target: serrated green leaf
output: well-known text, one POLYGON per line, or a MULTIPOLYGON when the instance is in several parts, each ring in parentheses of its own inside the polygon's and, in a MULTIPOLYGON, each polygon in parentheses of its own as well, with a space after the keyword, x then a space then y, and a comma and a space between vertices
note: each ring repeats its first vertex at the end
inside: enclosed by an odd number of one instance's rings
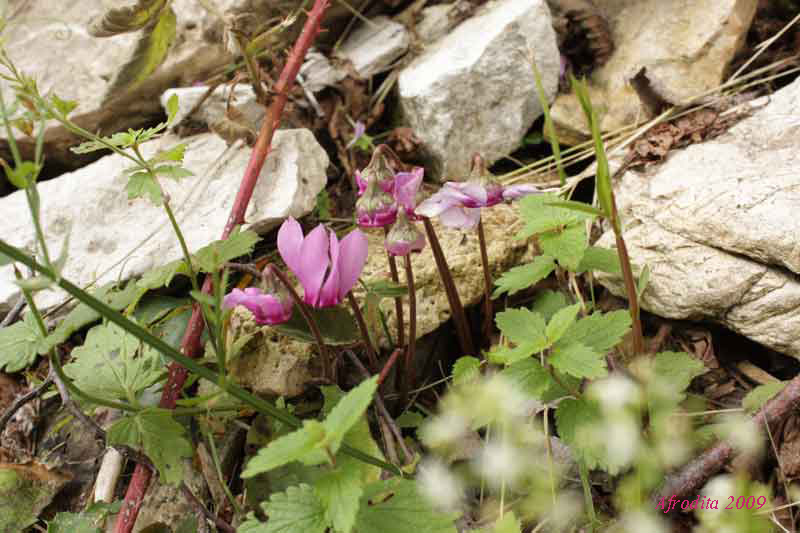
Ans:
POLYGON ((143 344, 134 336, 115 324, 109 323, 96 326, 90 330, 83 345, 71 351, 72 362, 64 366, 64 371, 73 381, 76 386, 87 393, 105 398, 130 401, 145 389, 158 381, 162 375, 161 359, 157 351, 151 347, 143 344))
POLYGON ((20 165, 12 169, 11 167, 6 164, 3 165, 8 181, 13 185, 19 189, 26 189, 35 179, 39 171, 39 167, 34 163, 30 161, 22 161, 20 165))
POLYGON ((268 445, 260 449, 258 453, 248 463, 241 475, 244 478, 249 478, 274 469, 294 461, 299 460, 312 451, 321 444, 325 436, 325 429, 320 422, 313 420, 306 420, 301 428, 271 441, 268 445))
POLYGON ((561 198, 553 194, 539 194, 535 195, 529 195, 519 200, 521 218, 525 223, 525 227, 517 234, 516 238, 524 238, 572 225, 593 218, 593 215, 550 205, 546 205, 556 202, 560 202, 561 198))
POLYGON ((182 162, 185 154, 187 143, 181 143, 169 149, 160 151, 152 158, 148 162, 154 164, 159 162, 168 161, 182 162))
MULTIPOLYGON (((528 358, 514 363, 501 371, 500 375, 507 379, 521 390, 545 403, 570 395, 569 391, 563 388, 540 363, 539 361, 533 358, 528 358)), ((577 388, 579 380, 570 376, 560 376, 561 381, 572 387, 577 388)))
POLYGON ((531 344, 535 352, 540 351, 548 346, 545 332, 546 326, 544 319, 540 314, 523 308, 513 308, 497 314, 495 320, 498 327, 504 336, 511 341, 518 344, 531 344))
POLYGON ((323 423, 325 430, 325 436, 322 446, 326 447, 333 455, 337 452, 346 434, 363 416, 366 410, 371 403, 378 384, 378 375, 365 380, 346 394, 330 412, 323 423))
POLYGON ((140 171, 130 175, 126 190, 128 194, 128 199, 144 198, 146 194, 154 205, 159 206, 163 204, 163 199, 161 187, 150 172, 140 171))
POLYGON ((556 427, 561 438, 570 448, 576 456, 582 460, 588 469, 593 469, 604 463, 603 459, 604 453, 596 438, 591 435, 592 426, 599 424, 602 419, 601 412, 596 404, 585 399, 566 398, 559 403, 555 413, 556 427))
POLYGON ((93 20, 88 29, 90 35, 101 38, 139 30, 152 21, 164 7, 167 0, 138 0, 135 5, 113 8, 93 20))
MULTIPOLYGON (((308 309, 319 329, 325 343, 331 345, 340 345, 351 344, 361 339, 360 333, 350 312, 344 307, 339 306, 324 308, 312 308, 308 309)), ((295 308, 290 319, 286 322, 272 327, 283 335, 307 342, 315 343, 316 339, 310 329, 301 312, 295 308)))
POLYGON ((96 140, 87 141, 69 149, 74 153, 79 154, 83 154, 101 150, 106 150, 109 144, 116 147, 123 148, 129 147, 137 141, 137 136, 130 131, 126 132, 118 132, 108 137, 103 137, 102 141, 96 140))
POLYGON ((548 322, 556 312, 567 305, 567 300, 565 295, 561 292, 550 290, 545 290, 537 295, 530 307, 531 311, 541 314, 548 322))
POLYGON ((150 290, 168 286, 176 274, 181 274, 188 277, 188 270, 184 261, 180 260, 176 260, 162 266, 144 273, 141 279, 137 282, 137 286, 144 290, 150 290))
POLYGON ((325 472, 316 479, 313 486, 316 493, 325 508, 326 519, 337 533, 350 533, 354 526, 359 507, 361 497, 363 492, 362 469, 357 462, 347 461, 325 472))
POLYGON ((414 481, 396 478, 375 482, 365 488, 357 518, 355 530, 359 533, 404 533, 415 532, 436 533, 453 533, 457 531, 454 523, 460 513, 447 513, 435 511, 419 492, 414 481))
POLYGON ((591 217, 603 216, 603 212, 599 209, 591 205, 581 202, 569 200, 561 200, 559 201, 549 202, 544 205, 555 207, 581 212, 593 216, 591 217))
POLYGON ((696 377, 706 372, 707 370, 702 362, 685 352, 660 352, 654 356, 653 361, 655 378, 667 383, 674 387, 680 394, 680 401, 685 397, 684 392, 689 386, 692 380, 696 377))
POLYGON ((56 110, 62 117, 66 117, 70 113, 78 106, 78 102, 73 100, 64 100, 60 98, 57 94, 53 93, 50 96, 51 102, 53 106, 56 110))
POLYGON ((582 318, 572 325, 562 338, 563 343, 580 343, 594 351, 603 354, 618 344, 625 334, 631 329, 631 318, 629 312, 624 309, 607 313, 596 312, 589 316, 582 318))
MULTIPOLYGON (((173 93, 169 98, 166 105, 167 117, 167 124, 171 124, 174 120, 177 113, 179 109, 179 98, 177 93, 173 93)), ((183 159, 183 150, 181 150, 181 155, 180 159, 174 159, 179 161, 183 159)), ((182 145, 185 147, 185 144, 182 145)))
POLYGON ((585 227, 581 224, 576 224, 565 227, 564 229, 551 231, 540 234, 538 238, 540 248, 544 254, 549 255, 556 259, 561 266, 571 271, 576 271, 583 257, 585 251, 588 246, 588 240, 585 227))
POLYGON ((589 246, 584 252, 584 254, 575 273, 582 273, 588 271, 599 271, 621 276, 621 269, 618 256, 615 250, 593 246, 589 246))
POLYGON ((541 352, 541 343, 522 342, 513 347, 501 345, 495 346, 491 348, 487 355, 489 361, 494 364, 507 365, 513 364, 521 360, 526 359, 541 352))
POLYGON ((454 385, 459 385, 476 380, 480 375, 480 360, 471 356, 463 356, 454 363, 452 372, 453 382, 454 385))
POLYGON ((759 410, 771 399, 784 389, 788 382, 784 381, 777 381, 775 382, 762 385, 756 387, 745 396, 742 401, 742 407, 748 412, 753 413, 759 410))
POLYGON ((396 420, 396 424, 401 428, 418 428, 424 422, 425 418, 421 413, 414 411, 407 410, 402 413, 396 420))
POLYGON ((492 295, 493 299, 498 297, 504 293, 511 295, 528 288, 548 276, 555 268, 555 264, 552 257, 545 255, 539 255, 532 262, 525 265, 515 267, 503 273, 495 283, 497 287, 492 295))
POLYGON ((151 408, 140 411, 133 416, 125 416, 116 421, 107 431, 108 445, 127 445, 142 452, 151 460, 158 471, 162 482, 175 485, 181 482, 183 478, 183 459, 191 457, 193 448, 185 435, 184 427, 173 419, 169 410, 155 408, 151 408))
POLYGON ((512 510, 504 514, 502 518, 498 519, 495 523, 494 528, 494 533, 521 533, 522 529, 521 521, 516 516, 512 510))
POLYGON ((649 283, 650 275, 650 270, 649 265, 644 265, 638 277, 637 282, 636 290, 637 298, 641 298, 649 283))
POLYGON ((4 328, 0 329, 0 369, 4 369, 8 373, 13 373, 21 370, 33 363, 39 353, 44 353, 43 349, 47 346, 32 313, 26 312, 22 320, 4 328))
POLYGON ((47 533, 100 533, 102 530, 103 520, 110 514, 118 512, 122 501, 111 503, 95 502, 79 513, 61 512, 56 515, 53 520, 47 523, 47 533))
POLYGON ((175 13, 170 6, 162 9, 154 24, 152 22, 143 28, 132 57, 120 70, 108 90, 105 98, 106 102, 124 91, 134 88, 148 77, 163 62, 176 35, 177 21, 175 13))
POLYGON ((153 171, 158 175, 177 180, 187 177, 194 176, 193 172, 178 165, 161 165, 154 168, 153 171))
POLYGON ((290 487, 285 492, 273 494, 268 502, 264 502, 260 505, 269 518, 266 523, 259 522, 251 512, 248 516, 247 521, 237 528, 237 533, 325 533, 328 526, 328 521, 325 516, 325 509, 312 487, 306 484, 290 487))
POLYGON ((564 334, 576 321, 577 315, 581 308, 581 304, 575 304, 563 308, 556 312, 550 320, 547 325, 545 332, 548 342, 551 345, 559 340, 564 334))
POLYGON ((236 258, 250 253, 259 239, 258 234, 251 230, 247 230, 233 233, 225 240, 218 240, 213 242, 197 251, 193 257, 193 262, 197 265, 197 270, 205 272, 213 272, 219 270, 228 262, 236 258))
POLYGON ((550 355, 547 360, 554 368, 560 372, 571 375, 577 378, 589 378, 591 379, 603 377, 607 374, 606 362, 604 357, 604 353, 600 353, 593 350, 581 343, 577 342, 564 343, 558 342, 553 347, 550 355))

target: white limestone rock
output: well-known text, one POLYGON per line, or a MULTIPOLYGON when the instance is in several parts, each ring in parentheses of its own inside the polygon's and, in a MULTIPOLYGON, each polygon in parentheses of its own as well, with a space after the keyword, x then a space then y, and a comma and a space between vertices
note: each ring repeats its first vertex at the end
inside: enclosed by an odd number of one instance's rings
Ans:
POLYGON ((410 41, 409 33, 404 26, 384 16, 378 16, 366 22, 361 22, 352 35, 345 40, 336 54, 337 58, 350 62, 358 75, 363 78, 368 78, 376 74, 387 70, 407 51, 410 41))
POLYGON ((517 147, 532 124, 542 113, 529 60, 531 51, 541 73, 546 96, 551 101, 557 90, 560 61, 549 10, 545 0, 496 0, 485 5, 471 18, 463 22, 443 38, 426 48, 424 52, 401 71, 398 81, 400 104, 406 120, 415 133, 429 157, 433 174, 444 179, 458 179, 467 173, 472 153, 480 152, 489 163, 509 154, 517 147))
MULTIPOLYGON (((672 318, 706 319, 716 321, 771 348, 800 358, 800 250, 800 177, 797 173, 800 157, 800 79, 771 96, 769 103, 716 139, 670 154, 666 162, 643 172, 628 171, 615 186, 617 199, 626 229, 625 235, 632 261, 638 270, 646 263, 651 270, 649 286, 643 297, 643 307, 656 314, 672 318)), ((621 281, 602 274, 601 282, 617 294, 623 294, 621 281)), ((599 242, 610 247, 614 239, 608 232, 599 242)))
MULTIPOLYGON (((40 184, 42 222, 51 253, 57 257, 65 237, 69 232, 69 258, 63 272, 64 277, 82 287, 96 281, 100 284, 132 277, 181 257, 180 247, 163 210, 144 199, 129 200, 125 191, 127 177, 122 171, 130 166, 130 161, 118 155, 109 155, 81 169, 40 184)), ((183 141, 187 144, 184 166, 195 174, 176 182, 168 178, 161 182, 179 221, 190 250, 195 250, 219 238, 228 216, 252 149, 237 142, 228 149, 222 139, 211 133, 182 139, 169 135, 143 146, 144 157, 183 141)), ((317 194, 325 187, 328 156, 308 129, 278 130, 245 216, 247 227, 263 233, 289 216, 300 217, 313 210, 317 194)), ((19 191, 0 199, 0 211, 3 215, 0 238, 15 246, 33 249, 34 235, 24 192, 19 191)), ((19 293, 11 265, 0 267, 0 311, 7 311, 19 293)), ((63 292, 47 290, 37 294, 37 301, 45 309, 65 300, 63 292)))

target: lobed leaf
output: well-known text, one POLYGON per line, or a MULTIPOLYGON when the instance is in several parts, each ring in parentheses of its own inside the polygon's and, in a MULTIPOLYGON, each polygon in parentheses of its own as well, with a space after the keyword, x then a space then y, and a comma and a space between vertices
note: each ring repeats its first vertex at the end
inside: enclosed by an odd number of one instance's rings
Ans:
POLYGON ((585 378, 595 379, 605 376, 607 373, 606 363, 604 353, 597 352, 579 342, 565 343, 559 342, 554 345, 547 361, 558 371, 575 377, 580 379, 585 378))
POLYGON ((138 0, 136 5, 113 8, 109 10, 101 16, 94 19, 91 23, 88 30, 90 35, 101 38, 139 30, 152 21, 166 5, 167 0, 138 0))
POLYGON ((301 428, 273 440, 266 446, 260 449, 256 455, 248 463, 241 475, 244 478, 249 478, 301 459, 315 449, 324 440, 325 432, 323 425, 319 422, 314 420, 306 420, 301 428))
POLYGON ((588 238, 586 232, 586 228, 581 224, 573 224, 562 229, 546 232, 539 235, 538 239, 539 245, 543 253, 551 256, 557 260, 561 266, 573 272, 577 270, 586 250, 588 246, 588 238))
POLYGON ((453 382, 454 386, 473 381, 480 376, 480 360, 471 356, 462 356, 454 363, 452 372, 453 382))
POLYGON ((559 197, 553 194, 539 194, 535 195, 529 195, 519 200, 519 206, 520 215, 525 224, 524 228, 517 234, 516 238, 525 238, 579 223, 594 218, 590 214, 561 207, 548 205, 562 201, 559 197))
POLYGON ((576 321, 577 315, 581 308, 581 304, 577 303, 570 306, 564 307, 557 311, 552 317, 548 323, 545 331, 548 342, 551 345, 559 340, 564 334, 576 321))
POLYGON ((530 263, 512 268, 502 274, 500 278, 495 282, 496 288, 492 295, 493 299, 498 297, 504 293, 511 295, 528 288, 550 275, 555 268, 555 264, 553 258, 547 255, 539 255, 530 263))
POLYGON ((47 343, 43 337, 32 313, 27 312, 21 321, 0 329, 0 369, 4 369, 8 373, 18 372, 33 363, 39 353, 45 353, 47 349, 47 343))
POLYGON ((599 271, 620 276, 622 275, 618 255, 615 250, 594 246, 590 246, 585 249, 582 258, 575 273, 582 273, 588 271, 599 271))
POLYGON ((273 494, 268 502, 262 502, 261 507, 270 519, 265 523, 258 521, 253 512, 249 514, 246 521, 236 530, 240 533, 325 533, 328 526, 328 521, 325 516, 325 510, 322 503, 310 485, 302 484, 298 486, 290 487, 284 492, 273 494))
POLYGON ((434 510, 423 496, 419 495, 415 481, 398 478, 378 481, 365 487, 356 522, 355 530, 359 533, 404 533, 415 532, 438 533, 456 533, 455 521, 458 517, 459 513, 445 513, 434 510))
POLYGON ((776 381, 776 382, 760 385, 751 390, 742 400, 742 407, 748 412, 753 413, 761 409, 770 400, 785 388, 788 382, 784 381, 776 381))

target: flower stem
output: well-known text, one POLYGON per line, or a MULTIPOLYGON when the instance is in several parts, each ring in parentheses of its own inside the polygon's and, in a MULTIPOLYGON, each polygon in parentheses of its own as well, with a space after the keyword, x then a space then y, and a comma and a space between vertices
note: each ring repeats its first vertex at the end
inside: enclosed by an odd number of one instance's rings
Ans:
POLYGON ((333 376, 327 348, 317 324, 305 303, 300 297, 284 273, 273 264, 269 264, 267 267, 280 281, 288 291, 293 301, 300 311, 306 321, 316 340, 322 361, 323 369, 323 377, 330 380, 333 376))
POLYGON ((356 300, 351 291, 349 291, 347 295, 348 301, 352 309, 363 339, 369 362, 371 369, 377 368, 378 363, 375 349, 372 344, 366 323, 356 300))
POLYGON ((405 263, 406 278, 408 286, 409 306, 409 334, 408 345, 405 356, 405 375, 401 390, 401 403, 406 404, 408 397, 408 391, 416 381, 416 370, 414 362, 416 335, 416 299, 413 272, 410 256, 410 254, 404 255, 405 263))
POLYGON ((399 357, 403 352, 402 347, 395 349, 385 364, 380 373, 378 381, 378 385, 382 384, 386 378, 399 357))
POLYGON ((488 348, 491 341, 491 335, 493 316, 491 293, 491 289, 493 285, 492 276, 490 270, 486 242, 484 228, 482 223, 482 219, 479 219, 477 230, 483 270, 484 280, 484 317, 482 329, 483 337, 481 347, 488 348))
POLYGON ((434 228, 432 224, 428 218, 424 218, 423 221, 426 232, 445 290, 451 310, 453 318, 462 351, 465 355, 476 354, 465 312, 456 288, 448 265, 434 228))
MULTIPOLYGON (((397 345, 401 347, 405 344, 404 335, 404 327, 403 314, 402 297, 399 296, 394 298, 395 302, 396 315, 397 319, 397 345)), ((387 256, 390 269, 391 279, 395 284, 399 284, 398 268, 395 257, 387 251, 387 256)), ((389 228, 384 226, 384 232, 388 237, 389 228)))

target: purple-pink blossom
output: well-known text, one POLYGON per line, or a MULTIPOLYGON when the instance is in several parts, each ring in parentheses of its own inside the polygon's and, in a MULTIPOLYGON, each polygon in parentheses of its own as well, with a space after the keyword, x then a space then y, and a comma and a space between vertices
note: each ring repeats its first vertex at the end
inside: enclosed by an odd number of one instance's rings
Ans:
POLYGON ((400 172, 395 175, 393 187, 393 195, 396 201, 404 210, 409 219, 414 220, 419 220, 420 218, 415 212, 419 190, 423 180, 424 170, 422 167, 414 167, 411 172, 400 172))
POLYGON ((223 298, 223 309, 231 309, 239 305, 243 306, 253 313, 256 323, 262 325, 269 325, 280 324, 288 321, 292 314, 293 305, 290 299, 283 300, 275 295, 266 293, 261 289, 254 287, 248 287, 243 290, 239 289, 234 289, 223 298))
POLYGON ((426 243, 425 237, 419 230, 414 223, 410 221, 405 210, 400 210, 395 223, 387 234, 385 241, 385 247, 390 254, 396 256, 404 256, 414 252, 418 252, 422 250, 426 243))
POLYGON ((357 228, 339 241, 335 233, 327 229, 321 224, 304 236, 300 224, 292 217, 286 219, 279 230, 277 242, 279 252, 287 266, 295 275, 304 289, 304 301, 309 305, 320 308, 339 305, 358 280, 366 262, 368 251, 367 237, 357 228))
POLYGON ((366 187, 365 191, 356 202, 356 214, 357 222, 359 226, 372 228, 377 227, 384 227, 390 225, 395 221, 397 213, 397 206, 393 197, 382 190, 375 181, 370 181, 366 187))

